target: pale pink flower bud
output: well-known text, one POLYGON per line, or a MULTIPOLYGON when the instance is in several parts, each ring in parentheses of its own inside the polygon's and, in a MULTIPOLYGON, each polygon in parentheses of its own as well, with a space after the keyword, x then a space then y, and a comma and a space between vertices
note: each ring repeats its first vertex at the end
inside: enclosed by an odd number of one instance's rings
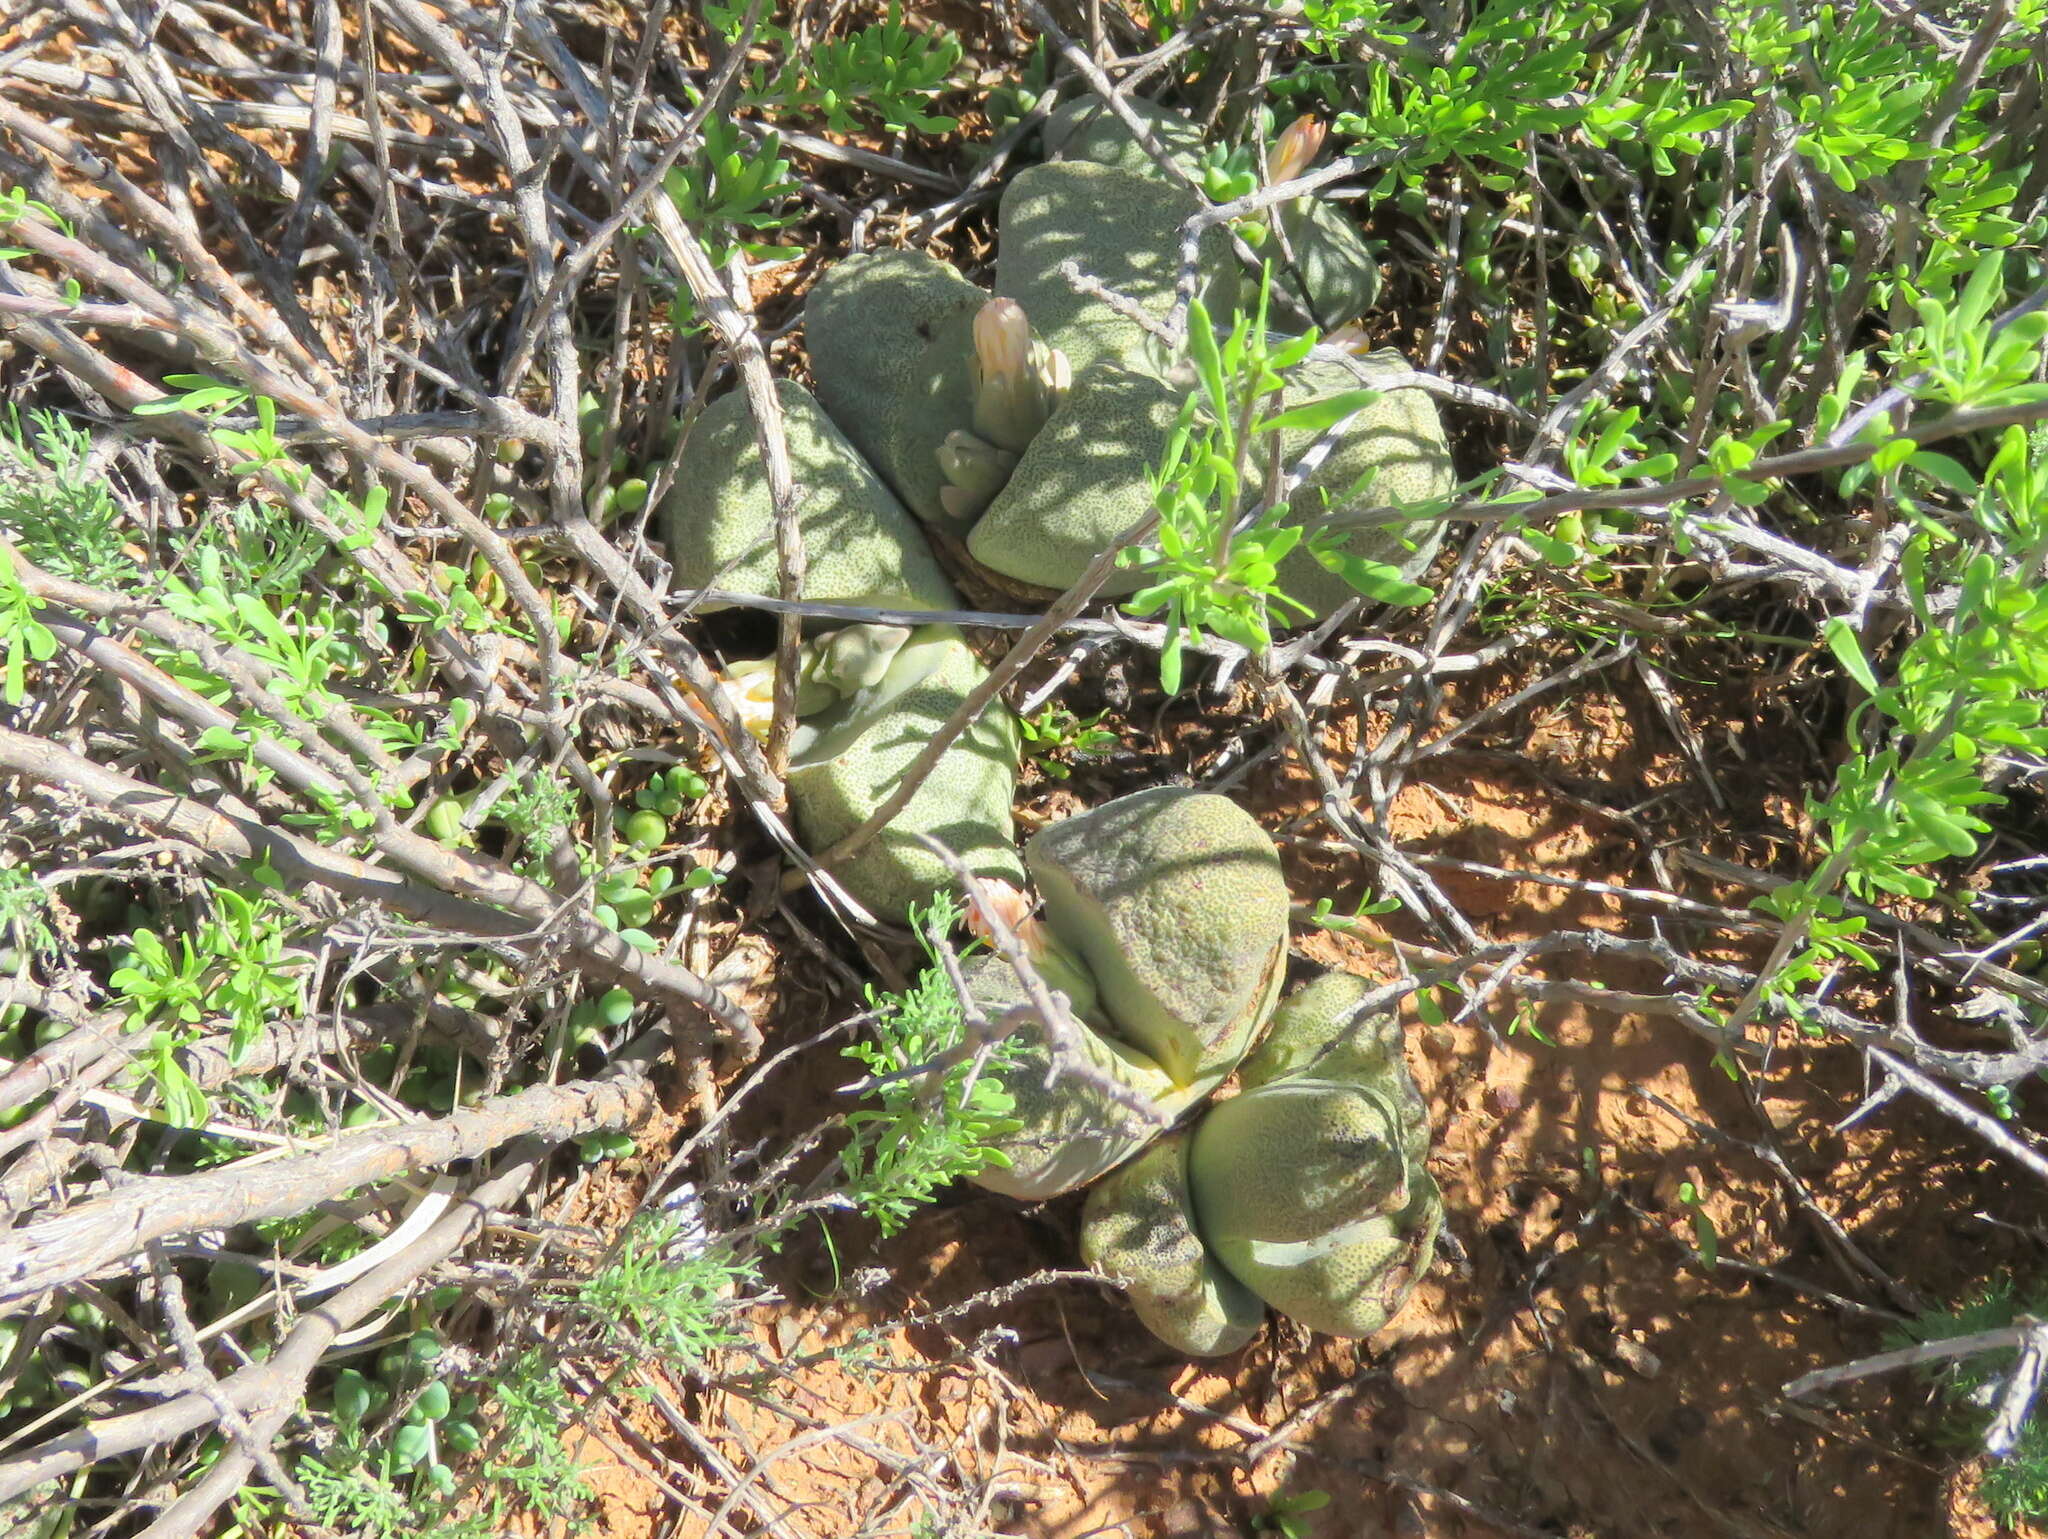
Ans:
POLYGON ((1280 134, 1268 156, 1267 170, 1269 183, 1276 184, 1292 180, 1305 173, 1321 149, 1327 132, 1327 126, 1312 115, 1303 115, 1280 134))
POLYGON ((1034 905, 1029 896, 1012 884, 998 880, 985 880, 980 883, 980 897, 968 903, 965 923, 970 933, 985 941, 992 941, 997 921, 1021 942, 1029 953, 1038 953, 1045 943, 1040 922, 1032 917, 1034 905))
POLYGON ((1007 453, 1020 453, 1044 425, 1063 399, 1069 372, 1065 357, 1034 339, 1026 312, 1015 300, 1000 298, 988 301, 978 312, 973 323, 973 421, 977 435, 1007 453))

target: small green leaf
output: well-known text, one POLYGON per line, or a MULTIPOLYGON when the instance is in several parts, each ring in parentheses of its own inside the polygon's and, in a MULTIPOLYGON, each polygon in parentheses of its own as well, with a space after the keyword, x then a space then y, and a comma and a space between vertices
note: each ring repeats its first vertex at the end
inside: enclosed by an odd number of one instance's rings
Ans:
POLYGON ((1434 597, 1433 589, 1404 579, 1398 568, 1335 551, 1320 551, 1315 553, 1320 564, 1342 578, 1357 591, 1376 602, 1401 607, 1417 607, 1429 603, 1434 597))
POLYGON ((1521 537, 1546 561, 1555 566, 1568 567, 1576 565, 1583 554, 1578 547, 1542 531, 1531 528, 1520 530, 1521 537))
POLYGON ((1227 420, 1230 413, 1222 363, 1211 318, 1202 301, 1198 298, 1190 302, 1187 326, 1189 352, 1214 412, 1220 420, 1227 420))
POLYGON ((409 1470, 423 1461, 432 1449, 432 1434, 425 1423, 407 1423, 398 1427, 394 1433, 390 1455, 393 1467, 399 1471, 409 1470))
POLYGON ((1381 399, 1381 393, 1367 388, 1342 393, 1267 417, 1257 424, 1256 432, 1289 431, 1298 430, 1320 434, 1381 399))
POLYGON ((1855 632, 1844 618, 1838 616, 1829 618, 1824 628, 1824 635, 1830 650, 1846 671, 1868 693, 1874 696, 1880 692, 1880 684, 1855 632))

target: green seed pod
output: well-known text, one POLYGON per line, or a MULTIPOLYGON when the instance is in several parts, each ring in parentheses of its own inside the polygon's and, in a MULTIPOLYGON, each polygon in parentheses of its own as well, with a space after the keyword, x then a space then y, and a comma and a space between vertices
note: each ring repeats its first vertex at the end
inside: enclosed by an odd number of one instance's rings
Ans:
POLYGON ((1308 197, 1285 206, 1279 221, 1285 244, 1272 254, 1279 268, 1279 287, 1325 331, 1358 318, 1377 301, 1381 283, 1380 265, 1343 206, 1308 197))
POLYGON ((950 516, 965 525, 976 519, 1007 484, 1016 465, 1017 456, 964 431, 950 432, 938 451, 938 462, 947 484, 940 489, 940 501, 950 516))
POLYGON ((247 1262, 229 1260, 214 1263, 205 1269, 205 1279, 209 1300, 216 1316, 228 1314, 254 1299, 266 1285, 266 1275, 261 1269, 247 1262))
POLYGON ((821 693, 819 708, 880 684, 913 633, 909 627, 885 625, 851 624, 807 645, 801 670, 802 681, 821 693))
POLYGON ((462 819, 465 810, 460 800, 454 797, 445 796, 436 800, 423 820, 422 827, 428 837, 442 844, 452 843, 463 834, 462 819))

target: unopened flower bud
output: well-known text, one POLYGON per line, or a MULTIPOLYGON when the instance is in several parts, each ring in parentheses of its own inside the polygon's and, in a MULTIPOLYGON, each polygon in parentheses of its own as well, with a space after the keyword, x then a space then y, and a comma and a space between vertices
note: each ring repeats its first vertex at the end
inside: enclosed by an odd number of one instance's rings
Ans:
POLYGON ((1280 135, 1269 153, 1267 164, 1268 182, 1274 184, 1290 181, 1304 174, 1322 147, 1327 131, 1326 125, 1312 115, 1304 115, 1293 122, 1280 135))
POLYGON ((977 314, 973 325, 974 355, 970 372, 974 394, 974 428, 981 437, 1012 453, 1021 452, 1060 405, 1071 374, 1064 356, 1033 339, 1025 311, 1015 300, 999 298, 989 301, 977 314))
POLYGON ((1038 923, 1032 916, 1035 905, 1026 893, 1011 883, 992 879, 980 882, 978 895, 967 905, 965 924, 970 933, 984 941, 992 941, 998 927, 1017 937, 1028 949, 1040 933, 1038 923))
POLYGON ((1029 365, 1032 337, 1029 323, 1022 306, 1012 298, 994 298, 983 306, 973 321, 973 339, 982 379, 1021 376, 1029 365))
POLYGON ((965 494, 961 501, 977 503, 974 513, 986 507, 1005 486, 1017 462, 1017 456, 962 430, 955 430, 948 434, 937 452, 939 465, 948 483, 965 494))
POLYGON ((964 922, 971 934, 992 945, 998 927, 1014 936, 1048 987, 1064 997, 1075 1016, 1090 1017, 1097 1011, 1098 989, 1089 969, 1055 940, 1049 928, 1034 912, 1036 906, 1027 894, 1007 882, 985 879, 979 883, 980 896, 968 903, 964 922))

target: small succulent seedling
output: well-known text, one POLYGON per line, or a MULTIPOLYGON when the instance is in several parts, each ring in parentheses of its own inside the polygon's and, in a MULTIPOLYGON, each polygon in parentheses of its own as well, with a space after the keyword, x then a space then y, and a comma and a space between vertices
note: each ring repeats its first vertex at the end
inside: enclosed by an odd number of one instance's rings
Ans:
POLYGON ((1097 759, 1114 752, 1119 740, 1116 733, 1099 725, 1107 713, 1101 712, 1082 718, 1060 706, 1048 704, 1034 716, 1018 718, 1025 752, 1050 779, 1065 780, 1071 775, 1070 759, 1097 759))
POLYGON ((1307 1515, 1320 1511, 1330 1505, 1330 1494, 1317 1488, 1293 1493, 1278 1493, 1271 1499, 1266 1512, 1255 1522, 1258 1530, 1278 1533, 1286 1539, 1305 1539, 1311 1530, 1307 1515))
POLYGON ((634 803, 637 808, 653 811, 666 818, 679 817, 687 806, 708 794, 709 784, 703 775, 686 765, 674 765, 656 772, 646 785, 635 791, 634 803))

